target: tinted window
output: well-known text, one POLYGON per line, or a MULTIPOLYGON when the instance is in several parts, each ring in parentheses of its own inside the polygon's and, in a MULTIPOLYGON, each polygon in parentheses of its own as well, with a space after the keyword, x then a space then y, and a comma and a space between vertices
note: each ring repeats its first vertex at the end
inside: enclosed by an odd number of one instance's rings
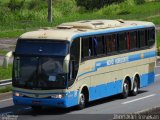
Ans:
POLYGON ((88 57, 89 55, 89 39, 87 38, 83 38, 82 41, 82 58, 88 57))
POLYGON ((96 38, 97 40, 97 54, 100 55, 104 54, 105 53, 104 42, 104 37, 102 36, 100 36, 96 38))
POLYGON ((75 39, 77 40, 74 40, 71 46, 70 52, 71 54, 71 59, 76 60, 74 61, 79 61, 80 51, 80 43, 79 39, 75 39))
POLYGON ((140 32, 139 30, 139 40, 140 46, 141 48, 146 46, 147 45, 146 32, 145 30, 141 30, 140 32))
POLYGON ((93 42, 92 38, 83 38, 82 41, 82 58, 87 58, 85 57, 93 56, 93 50, 94 52, 93 48, 93 45, 91 44, 93 44, 92 40, 93 42))
POLYGON ((66 88, 66 81, 64 78, 65 75, 63 71, 63 64, 64 58, 63 56, 55 57, 47 57, 45 56, 41 57, 37 57, 23 56, 25 57, 19 56, 15 56, 14 63, 13 81, 13 85, 16 87, 18 87, 28 89, 42 89, 46 90, 55 89, 62 89, 66 88))
POLYGON ((126 33, 122 33, 120 34, 119 35, 118 43, 119 51, 121 51, 128 49, 127 48, 127 34, 126 33))
POLYGON ((130 32, 129 34, 130 42, 130 49, 135 49, 136 48, 137 40, 137 32, 135 30, 134 32, 130 32))
POLYGON ((154 29, 149 29, 148 32, 148 38, 149 40, 148 41, 150 46, 152 46, 155 42, 155 29, 153 28, 154 29))
POLYGON ((116 50, 116 35, 114 34, 110 35, 108 35, 105 37, 106 41, 106 45, 107 53, 115 52, 116 50))
POLYGON ((70 51, 71 55, 70 64, 70 74, 68 84, 68 86, 71 86, 74 82, 78 72, 79 67, 79 63, 80 51, 80 41, 81 40, 77 39, 73 41, 71 47, 70 51))
POLYGON ((54 41, 38 40, 40 41, 34 40, 19 40, 17 44, 15 52, 17 53, 15 54, 23 54, 36 55, 34 54, 39 55, 52 55, 65 56, 68 52, 68 44, 65 42, 54 41))

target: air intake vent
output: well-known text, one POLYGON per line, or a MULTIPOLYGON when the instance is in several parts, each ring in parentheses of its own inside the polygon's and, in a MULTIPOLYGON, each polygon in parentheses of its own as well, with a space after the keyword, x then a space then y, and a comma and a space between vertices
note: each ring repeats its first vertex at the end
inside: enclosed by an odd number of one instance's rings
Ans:
POLYGON ((104 25, 104 23, 96 22, 98 23, 93 23, 91 24, 96 26, 99 25, 104 25))
POLYGON ((120 26, 121 22, 116 20, 89 20, 85 21, 81 21, 68 23, 64 23, 57 27, 57 28, 62 29, 69 29, 73 28, 78 29, 98 29, 113 28, 119 26, 120 26))
POLYGON ((69 29, 73 28, 73 26, 69 26, 61 25, 56 27, 59 29, 69 29))

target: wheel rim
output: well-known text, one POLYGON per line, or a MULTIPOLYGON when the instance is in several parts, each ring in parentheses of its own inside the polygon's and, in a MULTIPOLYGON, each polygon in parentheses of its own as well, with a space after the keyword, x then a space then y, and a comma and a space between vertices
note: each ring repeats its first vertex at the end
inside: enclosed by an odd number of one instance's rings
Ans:
POLYGON ((134 90, 135 94, 138 90, 137 82, 135 80, 133 92, 134 90))
POLYGON ((128 84, 126 83, 124 83, 124 93, 127 94, 128 94, 128 84))

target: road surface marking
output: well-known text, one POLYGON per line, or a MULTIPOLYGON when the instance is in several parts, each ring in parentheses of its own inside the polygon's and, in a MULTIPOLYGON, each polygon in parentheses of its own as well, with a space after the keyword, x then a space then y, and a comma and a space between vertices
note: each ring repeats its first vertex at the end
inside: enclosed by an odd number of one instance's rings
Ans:
POLYGON ((14 99, 12 98, 8 98, 10 99, 5 99, 0 101, 0 103, 3 102, 8 101, 14 99))
POLYGON ((147 98, 155 96, 157 94, 154 94, 150 95, 143 97, 131 100, 132 101, 129 101, 121 103, 122 104, 126 104, 130 103, 141 100, 147 98))

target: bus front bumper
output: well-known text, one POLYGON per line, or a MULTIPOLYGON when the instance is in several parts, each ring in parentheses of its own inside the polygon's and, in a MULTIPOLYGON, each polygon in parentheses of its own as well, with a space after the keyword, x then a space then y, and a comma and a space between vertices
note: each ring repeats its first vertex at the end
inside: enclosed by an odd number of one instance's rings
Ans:
POLYGON ((13 101, 15 105, 19 105, 34 106, 49 106, 53 107, 66 108, 71 107, 77 105, 78 105, 78 96, 76 97, 69 97, 67 96, 63 98, 31 98, 18 96, 17 98, 17 96, 13 96, 13 101))

